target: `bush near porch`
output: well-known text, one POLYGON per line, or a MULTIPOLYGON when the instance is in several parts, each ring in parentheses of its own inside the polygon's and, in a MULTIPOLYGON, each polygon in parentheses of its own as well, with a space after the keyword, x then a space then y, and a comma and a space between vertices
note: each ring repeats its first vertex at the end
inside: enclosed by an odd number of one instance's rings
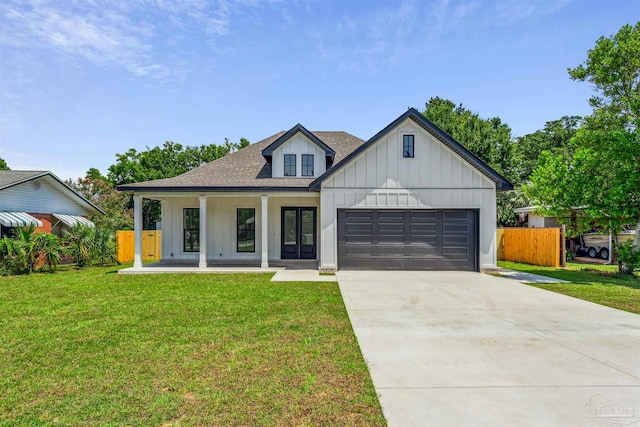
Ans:
POLYGON ((328 425, 385 425, 384 419, 369 374, 360 352, 336 283, 271 283, 269 274, 171 275, 116 275, 117 266, 39 275, 0 277, 0 425, 328 425))

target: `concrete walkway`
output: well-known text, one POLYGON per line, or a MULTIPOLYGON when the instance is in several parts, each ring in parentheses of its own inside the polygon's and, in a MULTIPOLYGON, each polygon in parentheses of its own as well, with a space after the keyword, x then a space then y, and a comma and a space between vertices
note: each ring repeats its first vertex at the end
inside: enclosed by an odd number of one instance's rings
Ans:
POLYGON ((560 279, 529 273, 513 270, 502 268, 498 269, 499 274, 507 278, 516 280, 522 283, 569 283, 568 281, 560 279))
POLYGON ((640 316, 591 303, 529 286, 504 278, 475 273, 451 272, 337 272, 339 285, 356 335, 390 426, 528 426, 625 425, 636 422, 640 413, 640 316))
POLYGON ((277 272, 271 279, 272 282, 333 282, 337 281, 335 274, 328 275, 326 274, 320 274, 318 270, 305 269, 293 270, 285 269, 277 272))

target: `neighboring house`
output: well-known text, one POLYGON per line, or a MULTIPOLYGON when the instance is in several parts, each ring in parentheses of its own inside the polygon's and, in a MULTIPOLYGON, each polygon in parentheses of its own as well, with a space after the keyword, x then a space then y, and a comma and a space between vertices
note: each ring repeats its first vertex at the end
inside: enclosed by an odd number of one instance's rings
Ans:
POLYGON ((529 228, 548 228, 559 227, 560 225, 558 222, 556 217, 552 216, 544 216, 534 213, 538 206, 530 206, 526 207, 514 209, 515 214, 522 214, 527 215, 527 222, 529 228))
POLYGON ((496 192, 513 189, 510 183, 414 109, 410 109, 366 142, 345 132, 310 132, 300 124, 177 177, 118 186, 118 190, 134 192, 135 254, 134 269, 141 269, 142 198, 162 201, 162 261, 196 261, 201 269, 214 262, 255 264, 264 268, 284 260, 316 260, 321 271, 356 269, 477 270, 496 268, 496 192))
POLYGON ((38 231, 61 235, 79 222, 87 225, 94 226, 86 217, 92 214, 103 213, 100 209, 68 186, 51 172, 45 171, 29 171, 13 170, 11 171, 0 171, 0 236, 11 236, 16 227, 36 226, 38 231))

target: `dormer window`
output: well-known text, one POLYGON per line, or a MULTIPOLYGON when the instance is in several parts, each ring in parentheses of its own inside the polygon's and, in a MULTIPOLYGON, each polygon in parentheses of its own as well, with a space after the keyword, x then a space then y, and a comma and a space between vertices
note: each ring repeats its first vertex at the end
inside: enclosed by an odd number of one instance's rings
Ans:
POLYGON ((314 155, 310 154, 303 154, 302 157, 302 176, 307 177, 313 177, 314 175, 314 155))
POLYGON ((414 158, 414 135, 403 135, 403 158, 414 158))
POLYGON ((284 176, 290 176, 295 177, 296 175, 296 155, 294 154, 284 154, 284 176))

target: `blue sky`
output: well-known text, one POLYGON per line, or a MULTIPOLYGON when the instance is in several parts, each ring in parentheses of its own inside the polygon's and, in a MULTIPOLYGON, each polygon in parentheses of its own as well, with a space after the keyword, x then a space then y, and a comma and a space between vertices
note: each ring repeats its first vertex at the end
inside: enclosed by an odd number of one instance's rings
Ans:
POLYGON ((311 130, 343 130, 367 140, 411 106, 422 110, 430 97, 439 96, 461 104, 485 117, 499 117, 511 126, 515 137, 543 128, 545 122, 570 114, 584 115, 590 112, 587 100, 592 90, 587 83, 570 81, 565 69, 579 65, 600 36, 614 35, 622 25, 640 21, 640 0, 418 0, 414 1, 254 0, 4 0, 0 5, 0 155, 12 169, 46 169, 65 179, 82 176, 92 166, 104 172, 116 161, 115 154, 134 148, 141 150, 170 140, 187 145, 222 143, 225 137, 237 142, 243 136, 254 142, 299 123, 311 130))

